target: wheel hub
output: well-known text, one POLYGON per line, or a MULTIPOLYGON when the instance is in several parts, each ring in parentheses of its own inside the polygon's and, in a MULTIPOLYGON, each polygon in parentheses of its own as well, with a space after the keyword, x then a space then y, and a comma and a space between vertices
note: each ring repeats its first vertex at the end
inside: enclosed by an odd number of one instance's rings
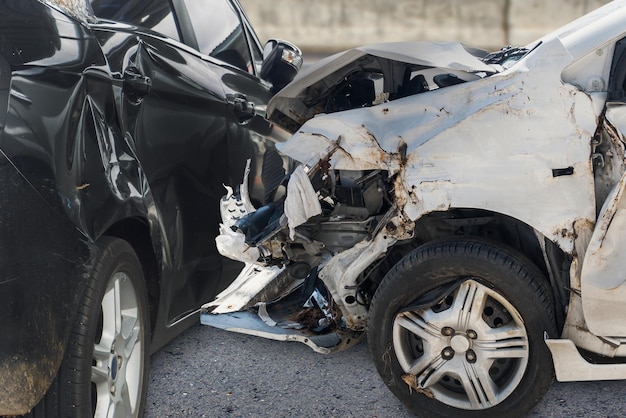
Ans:
POLYGON ((114 354, 111 356, 110 373, 111 380, 114 381, 116 380, 118 371, 118 357, 115 353, 111 353, 114 354))
POLYGON ((124 363, 124 359, 122 355, 118 353, 116 349, 114 344, 110 350, 109 371, 109 391, 112 396, 116 397, 116 387, 118 383, 118 378, 123 371, 124 363))
POLYGON ((471 342, 469 338, 465 335, 456 333, 450 340, 450 345, 453 350, 458 353, 464 353, 469 350, 471 346, 471 342))

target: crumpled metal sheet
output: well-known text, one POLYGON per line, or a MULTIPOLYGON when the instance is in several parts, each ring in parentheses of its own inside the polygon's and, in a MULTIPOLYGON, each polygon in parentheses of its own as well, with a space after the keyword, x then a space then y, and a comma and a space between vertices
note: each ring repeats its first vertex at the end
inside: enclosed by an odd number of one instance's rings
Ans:
MULTIPOLYGON (((361 69, 362 64, 361 59, 367 57, 379 62, 386 62, 390 65, 400 63, 426 67, 441 68, 443 72, 459 72, 492 74, 498 72, 498 68, 483 63, 479 58, 486 55, 486 51, 468 47, 458 42, 396 42, 364 46, 337 53, 303 69, 294 80, 271 99, 267 107, 267 118, 289 130, 289 125, 293 123, 300 125, 313 116, 311 112, 304 110, 319 98, 320 94, 333 89, 338 81, 342 79, 346 74, 361 69), (291 122, 284 120, 285 114, 291 122), (315 88, 310 88, 314 85, 319 85, 315 88)), ((388 67, 387 63, 381 66, 388 67)))
POLYGON ((322 210, 317 195, 307 175, 302 166, 298 166, 291 175, 287 188, 287 195, 284 206, 284 212, 287 217, 291 240, 295 238, 295 228, 303 224, 311 217, 321 214, 322 210))
POLYGON ((308 67, 304 68, 289 85, 279 92, 270 102, 268 109, 268 113, 279 104, 282 98, 291 98, 302 97, 302 92, 308 87, 364 56, 368 55, 394 61, 430 67, 436 67, 471 72, 484 72, 493 73, 497 72, 495 68, 482 62, 479 57, 486 55, 486 51, 467 47, 458 42, 396 42, 394 43, 384 43, 357 47, 349 50, 343 51, 325 58, 308 67))
POLYGON ((273 280, 277 278, 284 268, 275 266, 263 267, 253 264, 247 263, 235 281, 226 289, 217 296, 215 300, 202 306, 202 309, 210 310, 212 314, 216 314, 240 311, 263 289, 270 284, 273 280))

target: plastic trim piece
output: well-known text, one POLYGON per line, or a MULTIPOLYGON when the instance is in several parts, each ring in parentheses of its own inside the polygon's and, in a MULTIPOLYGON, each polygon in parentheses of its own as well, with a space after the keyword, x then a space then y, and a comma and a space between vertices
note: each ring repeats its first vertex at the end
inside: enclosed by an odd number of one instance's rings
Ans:
POLYGON ((590 363, 580 355, 579 351, 571 340, 565 339, 544 339, 551 352, 553 360, 557 380, 561 382, 576 381, 617 380, 626 379, 626 364, 596 364, 590 363))
POLYGON ((263 320, 253 313, 246 311, 230 313, 216 315, 208 313, 201 313, 201 324, 210 326, 228 331, 251 335, 279 341, 293 341, 302 343, 308 346, 316 352, 323 354, 328 354, 334 351, 333 348, 340 345, 341 341, 336 334, 305 336, 296 331, 267 325, 263 320))

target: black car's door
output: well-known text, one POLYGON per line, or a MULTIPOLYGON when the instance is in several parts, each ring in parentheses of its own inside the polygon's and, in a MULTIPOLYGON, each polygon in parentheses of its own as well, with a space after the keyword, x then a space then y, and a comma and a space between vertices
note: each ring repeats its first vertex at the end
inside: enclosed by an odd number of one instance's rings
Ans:
POLYGON ((135 26, 101 23, 93 26, 107 55, 112 74, 120 76, 116 86, 119 118, 126 140, 134 150, 147 179, 155 210, 149 216, 154 244, 162 274, 159 312, 167 317, 161 319, 171 323, 198 309, 201 303, 211 300, 217 290, 234 278, 238 268, 217 253, 214 238, 218 235, 219 216, 219 200, 225 192, 223 184, 240 184, 247 158, 255 161, 256 145, 250 128, 267 133, 270 126, 261 120, 248 121, 248 101, 262 106, 269 98, 269 89, 254 75, 258 61, 250 52, 250 34, 243 22, 236 5, 227 0, 154 0, 91 0, 96 16, 114 21, 121 21, 135 26))

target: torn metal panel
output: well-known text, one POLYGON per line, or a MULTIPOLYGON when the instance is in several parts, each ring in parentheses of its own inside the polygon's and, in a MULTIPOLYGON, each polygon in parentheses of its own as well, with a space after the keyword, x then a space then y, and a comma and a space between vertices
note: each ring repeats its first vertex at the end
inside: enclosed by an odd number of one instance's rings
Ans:
MULTIPOLYGON (((261 253, 257 248, 249 246, 246 242, 245 235, 233 229, 234 226, 240 219, 256 210, 251 203, 247 192, 247 188, 242 187, 243 191, 235 196, 231 187, 226 186, 227 193, 220 201, 220 211, 222 222, 219 228, 220 234, 215 238, 217 248, 220 254, 229 258, 251 264, 257 263, 261 253)), ((244 184, 247 184, 247 178, 249 171, 249 164, 249 159, 244 177, 244 184)))
POLYGON ((229 331, 252 335, 279 341, 290 341, 303 343, 315 351, 322 354, 327 354, 345 349, 354 345, 361 340, 358 338, 353 338, 343 339, 334 333, 324 335, 312 336, 305 336, 294 330, 290 330, 268 325, 257 316, 250 312, 243 311, 233 313, 217 315, 202 313, 200 323, 229 331))
POLYGON ((221 226, 220 229, 220 235, 215 238, 218 251, 222 255, 228 258, 252 264, 259 264, 260 251, 257 248, 249 246, 245 241, 245 237, 242 233, 235 232, 228 228, 221 226))
MULTIPOLYGON (((235 195, 231 186, 225 186, 226 192, 227 192, 220 201, 220 213, 223 224, 227 227, 232 227, 237 221, 250 212, 249 208, 246 205, 241 197, 241 194, 235 195)), ((253 206, 252 211, 255 210, 253 206)))
POLYGON ((332 168, 339 170, 370 170, 381 169, 393 174, 399 171, 401 163, 397 153, 404 141, 399 136, 390 146, 390 150, 382 149, 378 139, 381 134, 375 123, 366 126, 361 120, 373 114, 362 114, 369 109, 356 110, 353 119, 350 111, 340 114, 342 116, 326 115, 316 118, 305 125, 289 140, 276 146, 281 152, 308 166, 312 166, 320 160, 327 160, 332 168))
POLYGON ((249 180, 251 160, 249 158, 246 162, 246 167, 244 173, 243 180, 240 186, 241 191, 239 195, 246 211, 248 213, 254 212, 256 209, 252 203, 250 198, 249 185, 249 180))
POLYGON ((284 268, 273 266, 267 267, 263 267, 253 264, 246 264, 237 278, 223 291, 211 302, 202 306, 202 309, 207 310, 214 314, 234 312, 244 309, 249 302, 275 279, 280 275, 284 268))
POLYGON ((364 330, 367 323, 367 308, 359 301, 357 291, 357 279, 361 272, 384 254, 388 248, 398 241, 393 237, 381 232, 371 241, 364 241, 347 250, 340 253, 331 259, 331 261, 322 268, 319 275, 331 293, 335 301, 342 310, 346 320, 346 325, 349 329, 364 330))
POLYGON ((626 364, 595 364, 588 361, 582 356, 577 348, 571 340, 563 339, 546 339, 546 343, 551 351, 554 360, 555 370, 557 380, 561 382, 574 381, 616 380, 621 380, 626 379, 626 364))
POLYGON ((287 188, 287 196, 284 205, 284 212, 288 222, 290 238, 295 239, 295 228, 305 223, 309 218, 321 214, 322 210, 316 192, 302 166, 298 166, 291 175, 287 188))

